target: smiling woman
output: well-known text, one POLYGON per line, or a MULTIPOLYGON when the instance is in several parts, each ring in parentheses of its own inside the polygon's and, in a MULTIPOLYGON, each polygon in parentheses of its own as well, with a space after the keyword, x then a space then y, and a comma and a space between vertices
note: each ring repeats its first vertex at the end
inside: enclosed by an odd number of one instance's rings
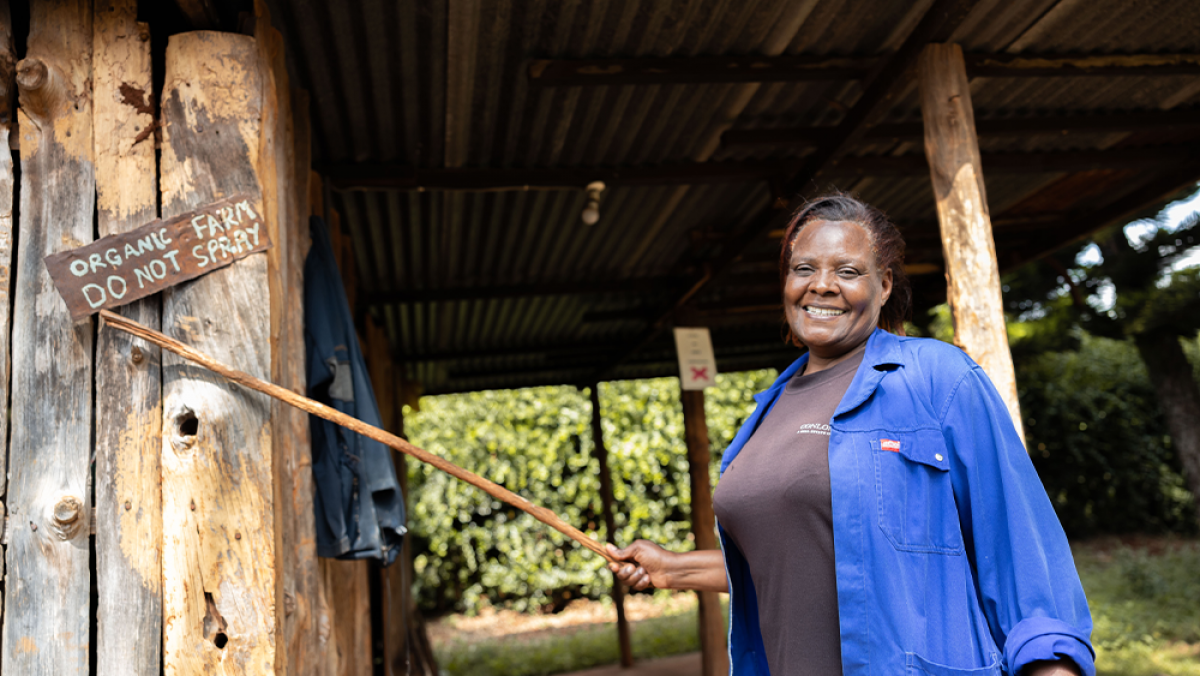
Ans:
POLYGON ((938 341, 903 337, 902 323, 910 311, 911 295, 903 270, 904 239, 881 212, 851 197, 838 194, 808 203, 793 215, 781 246, 781 286, 791 342, 808 350, 756 399, 758 406, 723 455, 721 479, 713 499, 723 551, 670 552, 642 539, 612 554, 624 563, 610 565, 622 582, 634 586, 730 592, 730 654, 733 676, 779 674, 933 674, 940 676, 1094 674, 1090 616, 1066 540, 1004 404, 984 372, 960 350, 938 341))

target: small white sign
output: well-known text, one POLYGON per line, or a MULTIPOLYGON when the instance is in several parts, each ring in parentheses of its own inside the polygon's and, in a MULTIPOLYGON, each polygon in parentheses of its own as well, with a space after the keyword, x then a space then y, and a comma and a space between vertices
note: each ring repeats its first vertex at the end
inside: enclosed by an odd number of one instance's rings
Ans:
POLYGON ((674 328, 674 334, 680 369, 681 386, 683 390, 702 390, 716 383, 717 368, 709 330, 705 328, 674 328))

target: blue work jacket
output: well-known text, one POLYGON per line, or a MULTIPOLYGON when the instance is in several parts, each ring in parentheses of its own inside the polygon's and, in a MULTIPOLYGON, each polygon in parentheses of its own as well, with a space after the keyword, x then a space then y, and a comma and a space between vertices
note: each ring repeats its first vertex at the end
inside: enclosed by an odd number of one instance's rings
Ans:
MULTIPOLYGON (((877 329, 867 342, 864 359, 832 418, 829 451, 836 575, 843 667, 845 675, 967 676, 1014 674, 1033 661, 1071 658, 1087 676, 1094 676, 1094 652, 1090 644, 1091 618, 1065 535, 1001 398, 981 368, 956 347, 931 339, 903 338, 877 329)), ((730 662, 733 676, 768 676, 754 585, 747 562, 727 533, 719 527, 730 587, 730 662)), ((733 461, 779 397, 787 382, 807 362, 806 354, 786 369, 769 389, 755 397, 758 405, 723 455, 721 472, 733 461)))

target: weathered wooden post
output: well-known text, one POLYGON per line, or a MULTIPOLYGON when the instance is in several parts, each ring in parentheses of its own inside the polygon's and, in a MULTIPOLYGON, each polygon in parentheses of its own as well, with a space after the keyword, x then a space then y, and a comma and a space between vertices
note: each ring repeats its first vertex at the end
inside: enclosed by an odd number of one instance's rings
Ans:
MULTIPOLYGON (((0 401, 8 401, 11 298, 10 294, 13 233, 12 224, 14 176, 10 154, 0 153, 0 401)), ((0 0, 0 148, 8 147, 9 138, 16 100, 14 83, 15 59, 10 12, 7 0, 0 0)), ((7 479, 7 461, 8 415, 0 416, 0 523, 6 515, 4 504, 7 479)), ((4 578, 4 551, 0 547, 0 583, 4 578)), ((3 620, 3 600, 0 598, 0 620, 3 620)))
MULTIPOLYGON (((276 664, 275 545, 273 512, 271 403, 265 396, 239 388, 173 355, 164 355, 163 493, 164 673, 272 673, 276 664)), ((262 213, 258 165, 262 88, 254 38, 226 33, 201 32, 175 35, 168 42, 163 100, 162 209, 164 218, 185 213, 201 205, 239 193, 252 194, 251 208, 262 213)), ((256 254, 164 293, 163 331, 257 377, 270 378, 271 348, 266 254, 256 254)))
MULTIPOLYGON (((101 331, 97 338, 96 361, 95 475, 96 483, 97 673, 150 675, 160 672, 162 643, 161 540, 162 536, 161 471, 161 357, 158 349, 118 331, 101 331)), ((95 5, 93 52, 97 222, 100 236, 127 232, 156 219, 157 189, 153 129, 155 123, 149 27, 136 21, 137 0, 98 0, 95 5)), ((159 328, 161 299, 154 295, 117 309, 119 313, 155 329, 159 328)))
POLYGON ((931 44, 926 47, 919 58, 919 85, 925 132, 925 147, 935 195, 946 264, 949 303, 953 313, 956 343, 984 368, 1004 399, 1019 433, 1023 436, 1013 364, 1008 343, 997 260, 975 127, 968 80, 961 48, 954 44, 931 44))
MULTIPOLYGON (((691 490, 692 526, 696 550, 717 549, 715 514, 712 501, 712 487, 710 478, 711 454, 704 405, 705 399, 703 390, 681 390, 681 401, 683 409, 691 490)), ((729 672, 724 625, 718 592, 698 592, 700 633, 702 657, 702 675, 707 676, 723 676, 729 672)))
MULTIPOLYGON (((608 542, 618 546, 614 513, 614 502, 611 473, 608 464, 608 454, 604 440, 598 382, 589 385, 592 410, 592 431, 595 455, 598 465, 602 511, 608 542)), ((625 614, 624 599, 624 586, 614 577, 612 588, 612 595, 617 615, 617 630, 620 653, 620 663, 623 668, 631 668, 634 663, 631 644, 630 627, 625 614)))
POLYGON ((22 176, 12 347, 12 393, 9 465, 7 577, 1 673, 28 676, 66 676, 88 673, 90 646, 90 483, 93 321, 73 322, 43 263, 43 256, 92 242, 95 191, 92 136, 92 5, 88 0, 31 3, 27 55, 16 67, 20 99, 19 121, 22 176))

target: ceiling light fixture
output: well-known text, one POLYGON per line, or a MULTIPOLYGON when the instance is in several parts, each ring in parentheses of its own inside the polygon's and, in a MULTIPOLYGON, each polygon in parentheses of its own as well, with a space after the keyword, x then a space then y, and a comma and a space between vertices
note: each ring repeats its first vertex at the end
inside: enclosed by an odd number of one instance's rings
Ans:
POLYGON ((598 222, 600 215, 599 209, 601 194, 606 188, 605 184, 599 180, 588 184, 586 188, 587 198, 587 203, 581 214, 581 218, 584 224, 589 225, 593 225, 598 222))

